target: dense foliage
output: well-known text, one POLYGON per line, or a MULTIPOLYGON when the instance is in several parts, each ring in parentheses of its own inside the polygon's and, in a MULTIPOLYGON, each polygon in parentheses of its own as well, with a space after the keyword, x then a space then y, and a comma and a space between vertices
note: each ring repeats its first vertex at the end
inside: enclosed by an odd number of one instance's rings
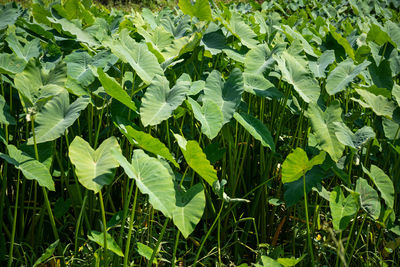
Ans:
POLYGON ((280 0, 227 5, 205 0, 180 0, 176 10, 164 9, 156 13, 146 9, 127 13, 115 9, 109 10, 88 0, 43 1, 37 0, 26 10, 14 3, 0 5, 0 159, 1 190, 0 195, 0 264, 11 266, 139 266, 156 264, 162 266, 216 265, 243 266, 378 266, 399 264, 400 229, 398 220, 400 183, 400 21, 398 1, 287 1, 280 0))

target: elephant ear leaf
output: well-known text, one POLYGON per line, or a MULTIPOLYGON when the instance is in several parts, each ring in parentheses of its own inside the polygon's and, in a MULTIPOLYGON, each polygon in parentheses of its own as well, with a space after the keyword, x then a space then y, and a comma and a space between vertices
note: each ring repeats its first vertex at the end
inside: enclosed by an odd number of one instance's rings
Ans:
POLYGON ((395 192, 392 180, 378 167, 375 165, 371 165, 371 168, 369 172, 364 166, 363 169, 364 173, 366 173, 371 179, 381 194, 381 195, 388 207, 393 209, 394 206, 395 192))
POLYGON ((298 147, 290 154, 286 158, 282 165, 282 183, 289 183, 297 180, 302 177, 316 165, 322 164, 325 159, 326 152, 322 152, 310 160, 309 160, 307 155, 305 151, 298 147))
POLYGON ((169 86, 169 81, 163 76, 156 76, 148 88, 146 92, 142 101, 142 105, 140 109, 141 120, 144 126, 152 125, 150 126, 156 125, 169 118, 177 107, 182 104, 190 88, 191 82, 189 75, 183 74, 177 81, 175 85, 170 89, 169 86))
POLYGON ((146 84, 150 84, 153 78, 157 75, 163 76, 163 71, 155 55, 151 53, 148 49, 146 44, 142 43, 138 43, 133 39, 129 35, 129 31, 126 29, 124 29, 119 33, 118 38, 111 40, 110 38, 104 42, 104 45, 108 46, 114 54, 124 62, 130 64, 137 74, 146 84))
POLYGON ((340 103, 336 100, 334 100, 325 111, 322 111, 320 107, 315 103, 310 103, 307 113, 309 118, 310 118, 313 131, 317 142, 320 148, 328 153, 334 161, 338 161, 342 154, 344 150, 344 146, 338 139, 335 133, 337 129, 335 122, 342 122, 341 115, 342 111, 340 107, 340 103))
POLYGON ((203 105, 201 106, 194 100, 192 98, 188 98, 188 102, 189 102, 191 106, 195 117, 202 125, 201 130, 209 139, 213 139, 217 136, 223 125, 223 116, 222 112, 217 104, 210 100, 203 101, 203 105))
MULTIPOLYGON (((42 143, 54 140, 58 138, 63 135, 68 128, 73 125, 73 124, 80 115, 80 112, 86 108, 90 100, 90 98, 86 96, 83 96, 74 101, 72 104, 69 104, 69 98, 68 93, 65 91, 60 94, 54 97, 48 102, 44 106, 42 110, 37 114, 35 121, 38 125, 35 130, 36 143, 42 143)), ((28 144, 33 144, 33 136, 28 140, 28 144)))
POLYGON ((360 178, 357 180, 356 187, 356 192, 359 193, 360 197, 360 203, 363 210, 364 210, 375 220, 379 218, 381 210, 381 206, 378 194, 368 183, 367 180, 363 179, 364 178, 360 178))
POLYGON ((75 171, 79 181, 84 187, 97 193, 101 190, 104 185, 109 185, 113 180, 115 174, 115 170, 119 165, 112 155, 111 150, 121 151, 118 143, 116 137, 111 137, 107 139, 95 150, 83 139, 77 135, 69 147, 69 157, 72 163, 75 167, 75 171))
POLYGON ((157 210, 161 211, 165 216, 171 218, 174 210, 176 201, 173 181, 174 177, 169 170, 159 159, 148 156, 142 149, 135 149, 132 158, 132 163, 129 163, 126 158, 122 155, 120 151, 112 150, 113 157, 116 159, 129 177, 135 180, 136 184, 141 192, 148 195, 150 204, 157 210))
POLYGON ((137 130, 130 126, 123 127, 119 126, 120 130, 128 139, 130 143, 135 145, 147 151, 152 153, 163 157, 169 161, 174 164, 175 167, 179 168, 179 165, 174 158, 167 147, 158 139, 145 132, 137 130))
POLYGON ((336 230, 341 230, 345 229, 348 225, 350 221, 354 217, 358 210, 358 204, 357 199, 353 193, 350 194, 345 198, 343 193, 340 187, 336 186, 330 195, 329 203, 333 220, 333 225, 336 230))
POLYGON ((195 4, 193 6, 190 0, 179 0, 178 4, 183 13, 192 17, 197 17, 199 20, 208 21, 212 20, 211 8, 208 0, 196 0, 195 4))
POLYGON ((209 185, 213 186, 214 182, 218 181, 217 172, 210 163, 205 154, 199 145, 196 141, 192 140, 187 141, 185 138, 178 134, 174 134, 176 140, 188 165, 206 181, 209 185))
POLYGON ((0 152, 0 157, 7 161, 9 163, 13 165, 18 169, 22 171, 23 175, 28 179, 37 181, 39 185, 45 187, 53 192, 55 189, 54 183, 47 167, 43 164, 22 151, 17 149, 14 145, 7 145, 8 155, 0 152))
POLYGON ((216 70, 212 71, 208 77, 205 85, 203 101, 212 101, 219 106, 221 111, 223 115, 223 125, 230 121, 239 105, 241 100, 241 96, 244 90, 244 84, 242 72, 239 69, 235 68, 231 73, 225 82, 222 77, 221 73, 216 70))
POLYGON ((200 220, 204 211, 206 201, 203 186, 200 184, 196 184, 185 192, 182 188, 178 188, 176 192, 176 206, 173 212, 173 220, 175 225, 176 225, 186 239, 193 231, 200 220))

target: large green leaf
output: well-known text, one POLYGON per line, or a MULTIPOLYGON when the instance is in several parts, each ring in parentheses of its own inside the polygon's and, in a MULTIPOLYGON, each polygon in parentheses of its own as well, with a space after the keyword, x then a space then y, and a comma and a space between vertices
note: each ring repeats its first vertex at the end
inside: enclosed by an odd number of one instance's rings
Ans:
POLYGON ((262 75, 260 74, 253 74, 245 72, 243 73, 244 83, 244 88, 246 92, 250 93, 263 98, 272 99, 278 99, 283 97, 283 94, 268 80, 262 75))
POLYGON ((235 68, 231 73, 225 82, 221 76, 221 73, 216 70, 212 71, 206 80, 206 84, 204 90, 204 94, 203 101, 212 101, 218 105, 223 115, 223 124, 229 122, 240 103, 242 94, 244 90, 244 84, 243 80, 242 73, 239 69, 235 68))
POLYGON ((349 57, 354 60, 355 58, 354 50, 348 40, 341 35, 340 33, 336 32, 336 28, 330 24, 329 31, 334 39, 342 46, 349 57))
POLYGON ((269 48, 266 44, 262 44, 252 49, 246 54, 245 59, 245 73, 258 74, 259 74, 263 75, 266 70, 270 68, 271 68, 275 61, 269 48))
POLYGON ((83 29, 72 22, 64 18, 59 19, 53 18, 48 17, 48 20, 53 23, 60 25, 63 31, 68 33, 76 38, 77 41, 87 44, 92 47, 95 47, 100 45, 96 39, 92 37, 89 33, 83 30, 83 29))
POLYGON ((190 0, 179 0, 179 7, 182 11, 184 14, 189 15, 193 17, 197 17, 198 19, 203 20, 209 21, 212 20, 211 8, 208 0, 196 0, 194 5, 193 6, 190 0))
POLYGON ((326 68, 335 61, 335 59, 334 50, 327 50, 316 60, 318 61, 310 61, 309 63, 309 67, 310 69, 313 73, 315 77, 320 78, 324 78, 326 77, 325 72, 326 68))
POLYGON ((101 190, 104 185, 109 185, 113 180, 115 174, 115 170, 119 165, 112 155, 111 150, 121 151, 119 145, 115 137, 111 137, 102 142, 102 144, 95 150, 83 139, 77 135, 69 147, 69 157, 72 163, 75 167, 75 171, 79 181, 84 187, 97 193, 101 190))
POLYGON ((23 175, 28 179, 37 181, 40 186, 43 186, 50 190, 55 191, 54 183, 47 167, 43 164, 22 151, 17 149, 14 145, 7 145, 8 155, 0 152, 0 157, 7 161, 9 163, 13 165, 18 169, 22 171, 23 175))
POLYGON ((13 7, 12 3, 8 3, 8 4, 0 6, 0 30, 2 30, 8 26, 14 24, 17 19, 20 15, 21 14, 21 10, 13 7))
POLYGON ((103 87, 107 94, 114 98, 128 107, 132 110, 135 111, 137 110, 135 103, 134 103, 129 95, 120 85, 115 79, 109 76, 105 73, 103 71, 100 67, 97 70, 99 80, 103 86, 103 87))
POLYGON ((223 125, 223 114, 219 106, 212 101, 207 99, 208 100, 203 101, 203 105, 201 106, 194 100, 192 98, 188 98, 188 102, 190 103, 195 117, 202 125, 201 130, 209 139, 213 139, 217 136, 223 125))
MULTIPOLYGON (((109 233, 106 233, 106 235, 107 249, 111 251, 121 257, 124 257, 124 255, 121 249, 118 245, 117 243, 109 233)), ((104 232, 100 232, 92 230, 88 235, 89 240, 90 240, 96 243, 100 246, 104 248, 104 232)))
POLYGON ((360 194, 360 202, 361 206, 372 218, 377 219, 379 218, 381 210, 381 206, 378 194, 368 183, 367 180, 363 179, 364 178, 360 178, 357 180, 356 187, 356 192, 360 194))
POLYGON ((42 100, 45 100, 64 91, 64 87, 66 82, 66 65, 62 63, 57 64, 55 68, 48 72, 32 61, 30 61, 23 72, 16 74, 14 80, 15 86, 21 95, 25 107, 35 106, 39 102, 42 100))
POLYGON ((282 28, 285 34, 292 43, 294 41, 292 40, 297 40, 301 42, 301 45, 303 49, 307 54, 317 58, 318 57, 315 53, 312 47, 304 37, 298 32, 293 29, 288 25, 282 25, 282 28))
MULTIPOLYGON (((84 96, 80 97, 71 104, 69 104, 69 94, 65 91, 54 97, 44 105, 43 109, 37 114, 35 122, 38 124, 35 128, 36 143, 42 143, 54 140, 63 135, 68 128, 72 125, 79 116, 81 111, 86 108, 91 98, 84 96)), ((33 136, 28 140, 28 144, 33 144, 33 136)))
POLYGON ((217 172, 210 163, 205 154, 197 142, 193 140, 188 141, 180 135, 174 134, 175 137, 185 159, 188 165, 197 173, 208 183, 213 186, 214 182, 218 180, 217 172))
POLYGON ((66 56, 64 60, 67 64, 67 72, 68 76, 79 82, 81 85, 86 86, 90 85, 95 79, 95 75, 94 75, 90 66, 93 66, 97 68, 105 68, 106 66, 115 64, 118 59, 115 55, 111 54, 108 52, 101 52, 92 57, 85 51, 77 50, 66 56))
POLYGON ((336 67, 329 75, 327 79, 326 88, 327 92, 331 95, 333 95, 341 91, 345 90, 347 85, 368 66, 372 62, 366 61, 358 65, 355 65, 352 59, 348 58, 340 63, 336 67))
POLYGON ((177 189, 176 196, 176 206, 173 212, 173 219, 174 223, 178 228, 184 237, 187 238, 194 230, 196 226, 199 222, 201 218, 204 211, 206 201, 205 200, 205 196, 202 184, 196 184, 189 189, 185 192, 180 188, 177 189))
POLYGON ((167 168, 163 164, 160 160, 149 156, 141 149, 135 149, 132 158, 132 163, 129 163, 125 157, 119 151, 111 150, 114 157, 125 171, 128 176, 136 181, 136 184, 142 193, 149 195, 149 201, 152 206, 153 204, 154 209, 161 211, 165 216, 171 218, 174 210, 176 201, 173 180, 174 178, 167 168))
POLYGON ((0 73, 11 74, 15 74, 19 73, 23 71, 26 65, 26 61, 13 54, 9 54, 3 53, 1 54, 0 55, 0 73))
POLYGON ((356 89, 357 93, 361 96, 363 100, 354 98, 351 98, 352 100, 357 102, 362 106, 365 108, 370 108, 379 116, 384 116, 390 118, 392 118, 394 110, 396 109, 396 106, 394 102, 385 97, 381 95, 376 95, 366 90, 360 89, 356 89))
POLYGON ((320 89, 319 85, 317 81, 312 75, 308 67, 307 62, 303 56, 292 54, 285 50, 280 56, 274 55, 273 56, 278 63, 278 67, 281 72, 283 80, 294 86, 293 87, 304 101, 308 103, 317 101, 319 97, 320 93, 320 89))
POLYGON ((236 13, 232 13, 232 16, 228 24, 228 22, 220 18, 219 18, 226 29, 230 31, 234 36, 238 38, 243 45, 249 48, 254 48, 260 43, 255 39, 257 36, 250 26, 244 22, 243 18, 238 13, 234 12, 236 13))
POLYGON ((8 45, 18 57, 22 59, 26 62, 28 62, 31 58, 35 58, 39 56, 40 52, 40 43, 39 39, 33 39, 32 41, 28 41, 24 46, 21 45, 16 36, 15 33, 9 33, 6 38, 8 45))
POLYGON ((359 150, 366 143, 370 140, 370 139, 375 138, 375 133, 371 127, 367 126, 365 126, 358 130, 354 133, 342 122, 334 122, 334 125, 336 125, 335 134, 337 138, 342 144, 353 148, 359 150))
POLYGON ((10 125, 15 125, 16 123, 16 122, 15 118, 11 116, 9 107, 4 98, 1 94, 0 96, 0 123, 3 124, 10 125))
MULTIPOLYGON (((295 181, 284 184, 285 191, 284 192, 284 198, 285 202, 288 207, 292 206, 304 197, 304 184, 303 177, 295 181)), ((325 171, 321 166, 315 166, 305 174, 306 194, 307 194, 315 187, 324 179, 328 177, 333 176, 333 171, 325 171)))
POLYGON ((172 163, 178 168, 180 167, 172 155, 167 147, 158 139, 145 132, 137 130, 130 126, 120 126, 120 130, 128 139, 130 143, 135 145, 147 151, 152 153, 163 157, 172 163))
POLYGON ((319 146, 322 149, 328 153, 334 161, 338 161, 342 154, 344 149, 344 145, 338 140, 335 133, 337 127, 335 122, 342 122, 341 115, 342 112, 339 101, 335 100, 329 106, 325 111, 322 111, 318 105, 314 103, 310 104, 307 113, 311 121, 312 128, 314 131, 314 135, 319 146))
POLYGON ((163 76, 163 71, 157 60, 156 56, 149 51, 146 44, 138 43, 130 37, 127 29, 123 29, 117 36, 104 42, 105 45, 111 48, 112 52, 117 56, 124 62, 130 64, 137 74, 146 84, 150 84, 153 78, 157 75, 163 76))
POLYGON ((176 83, 170 90, 169 85, 169 81, 163 76, 156 76, 150 85, 147 89, 145 94, 142 100, 142 104, 140 110, 141 120, 144 126, 152 125, 156 125, 163 121, 167 119, 171 116, 173 111, 182 103, 186 96, 186 95, 190 88, 191 80, 188 74, 183 74, 176 82, 176 83))
POLYGON ((384 173, 385 172, 375 165, 371 165, 371 168, 369 172, 364 166, 363 169, 364 173, 366 173, 371 179, 380 192, 382 197, 389 208, 394 208, 395 192, 392 180, 384 173))
POLYGON ((358 204, 357 199, 354 194, 351 193, 345 198, 343 193, 340 187, 336 186, 330 194, 329 204, 333 221, 333 225, 336 230, 344 230, 348 225, 350 221, 356 214, 358 210, 358 204))
POLYGON ((316 156, 310 160, 309 160, 307 155, 305 151, 298 147, 290 154, 286 158, 282 165, 282 183, 287 183, 295 181, 302 177, 310 170, 316 165, 322 164, 325 159, 325 152, 321 152, 316 156))
POLYGON ((256 140, 260 141, 263 146, 268 147, 273 151, 275 151, 275 144, 273 139, 269 130, 260 120, 249 114, 242 112, 239 111, 234 113, 234 118, 253 136, 256 140))

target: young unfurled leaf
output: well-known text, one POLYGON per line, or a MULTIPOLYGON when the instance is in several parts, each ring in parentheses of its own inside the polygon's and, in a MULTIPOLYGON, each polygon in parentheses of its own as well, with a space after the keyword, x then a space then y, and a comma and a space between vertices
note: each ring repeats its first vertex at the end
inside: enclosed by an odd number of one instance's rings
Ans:
POLYGON ((286 158, 282 165, 282 183, 287 183, 295 181, 304 176, 308 171, 312 169, 313 166, 322 164, 325 159, 325 152, 321 152, 316 156, 310 160, 309 160, 307 155, 305 151, 298 147, 290 154, 286 158))
POLYGON ((77 135, 69 147, 69 157, 72 163, 75 167, 75 171, 79 181, 84 187, 97 193, 101 190, 103 186, 111 184, 115 174, 115 170, 119 165, 112 155, 111 150, 121 151, 118 143, 115 137, 111 137, 107 139, 95 150, 83 139, 77 135))

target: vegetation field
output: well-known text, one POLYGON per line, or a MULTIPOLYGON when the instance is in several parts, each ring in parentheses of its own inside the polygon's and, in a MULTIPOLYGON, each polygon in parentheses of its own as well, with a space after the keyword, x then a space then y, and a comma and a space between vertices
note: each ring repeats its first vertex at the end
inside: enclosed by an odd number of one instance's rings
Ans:
POLYGON ((400 260, 400 198, 400 2, 395 0, 332 0, 252 1, 228 4, 223 1, 179 0, 173 8, 132 10, 108 9, 97 2, 72 0, 55 1, 35 0, 23 7, 13 2, 0 5, 0 266, 355 266, 399 266, 400 260))

